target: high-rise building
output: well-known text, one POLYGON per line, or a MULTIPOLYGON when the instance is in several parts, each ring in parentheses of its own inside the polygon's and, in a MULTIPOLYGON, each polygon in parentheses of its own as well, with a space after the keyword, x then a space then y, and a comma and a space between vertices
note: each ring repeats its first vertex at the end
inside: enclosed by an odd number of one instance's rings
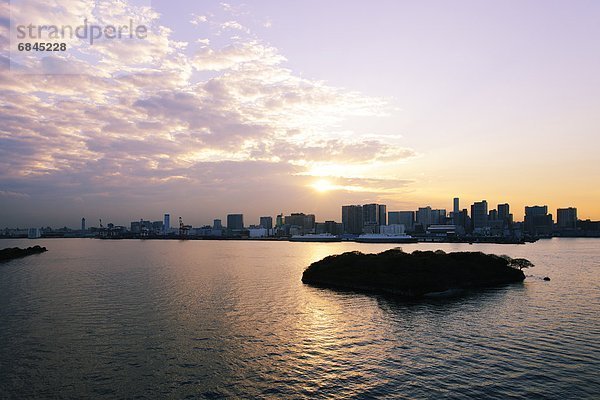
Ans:
POLYGON ((227 229, 230 230, 244 230, 243 214, 228 214, 227 217, 227 229))
POLYGON ((451 223, 458 227, 459 224, 460 212, 460 201, 458 197, 453 198, 453 210, 451 214, 451 223))
POLYGON ((388 214, 388 225, 404 225, 407 232, 412 232, 414 228, 415 218, 415 211, 389 211, 388 214))
POLYGON ((319 234, 328 233, 334 235, 341 235, 343 232, 343 227, 341 223, 338 223, 334 221, 326 221, 323 223, 316 223, 315 226, 315 233, 319 234))
POLYGON ((456 233, 461 234, 469 233, 472 231, 472 227, 471 220, 468 215, 468 209, 463 209, 458 213, 454 215, 454 224, 457 228, 456 229, 456 233))
POLYGON ((545 204, 544 206, 526 206, 525 209, 524 228, 525 232, 535 236, 540 235, 547 235, 551 233, 553 229, 553 222, 552 215, 547 213, 548 208, 545 204))
POLYGON ((292 227, 297 227, 301 234, 309 233, 314 231, 315 225, 315 214, 292 213, 289 215, 284 217, 284 223, 292 227))
POLYGON ((503 221, 506 223, 512 223, 512 214, 510 214, 510 206, 507 202, 503 204, 498 204, 497 209, 498 215, 498 219, 503 221))
POLYGON ((538 205, 534 206, 526 206, 525 209, 525 215, 528 216, 544 216, 548 214, 548 208, 546 205, 542 206, 536 206, 538 205))
POLYGON ((215 230, 219 230, 223 229, 222 224, 222 223, 221 219, 214 219, 212 228, 215 230))
POLYGON ((430 206, 426 206, 428 207, 420 207, 417 211, 416 216, 416 220, 417 224, 419 224, 425 229, 430 225, 432 224, 432 210, 430 206))
POLYGON ((431 212, 431 224, 439 224, 443 225, 446 224, 446 210, 444 209, 432 209, 431 212))
POLYGON ((164 233, 169 233, 171 227, 170 224, 170 214, 166 213, 165 215, 164 213, 163 225, 163 229, 164 233))
POLYGON ((378 206, 378 224, 381 226, 387 225, 387 212, 386 214, 387 209, 386 205, 380 204, 378 206))
POLYGON ((130 231, 133 233, 140 233, 141 231, 141 225, 139 221, 132 221, 130 224, 130 231))
POLYGON ((81 220, 81 230, 84 231, 86 230, 86 221, 84 217, 81 220))
POLYGON ((473 230, 480 230, 486 228, 488 225, 488 204, 486 200, 482 200, 482 201, 474 203, 471 207, 471 217, 473 230))
POLYGON ((363 219, 363 232, 368 233, 379 233, 379 226, 386 225, 387 220, 386 213, 386 205, 380 204, 373 203, 369 204, 362 205, 363 219))
POLYGON ((358 235, 362 233, 364 220, 362 206, 358 205, 349 205, 345 206, 342 206, 342 221, 344 232, 346 233, 358 235))
POLYGON ((278 214, 276 218, 276 227, 282 227, 284 224, 283 214, 278 214))
POLYGON ((561 208, 557 209, 557 224, 559 229, 577 229, 577 209, 572 207, 568 208, 561 208))
POLYGON ((162 232, 164 232, 164 221, 153 221, 152 224, 152 233, 154 233, 158 234, 162 232))
POLYGON ((371 204, 366 204, 362 206, 363 216, 363 225, 379 225, 378 218, 379 214, 378 205, 373 203, 371 204))
POLYGON ((273 227, 273 220, 271 216, 262 216, 264 217, 260 217, 260 222, 259 224, 262 228, 267 229, 272 229, 273 227))

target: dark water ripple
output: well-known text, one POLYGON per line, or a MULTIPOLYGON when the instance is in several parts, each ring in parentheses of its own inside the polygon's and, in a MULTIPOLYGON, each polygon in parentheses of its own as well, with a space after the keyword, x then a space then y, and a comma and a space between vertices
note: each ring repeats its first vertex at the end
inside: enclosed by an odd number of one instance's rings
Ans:
MULTIPOLYGON (((303 269, 314 260, 347 250, 380 251, 392 246, 379 245, 237 242, 56 240, 39 241, 51 250, 42 255, 0 264, 0 398, 410 398, 525 398, 530 399, 597 398, 600 391, 600 247, 597 240, 549 240, 525 246, 477 246, 477 250, 530 258, 536 265, 524 284, 472 292, 457 298, 409 302, 387 297, 318 289, 302 285, 299 279, 303 269), (540 279, 548 274, 550 283, 540 279)), ((446 250, 474 250, 474 245, 419 245, 405 248, 442 248, 446 250)), ((2 241, 2 247, 32 244, 28 241, 2 241)))

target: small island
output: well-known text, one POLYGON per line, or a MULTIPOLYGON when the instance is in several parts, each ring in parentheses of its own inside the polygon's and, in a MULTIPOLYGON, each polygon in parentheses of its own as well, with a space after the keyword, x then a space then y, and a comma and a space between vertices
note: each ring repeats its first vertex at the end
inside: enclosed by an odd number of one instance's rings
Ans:
POLYGON ((47 251, 47 249, 36 244, 35 246, 22 249, 17 247, 12 248, 8 248, 0 250, 0 262, 4 261, 8 261, 13 259, 25 257, 30 255, 39 254, 47 251))
POLYGON ((409 254, 397 248, 377 254, 366 254, 356 251, 327 257, 310 265, 304 272, 302 278, 302 283, 326 287, 385 293, 408 297, 421 297, 427 295, 449 293, 459 290, 488 287, 520 282, 526 278, 521 269, 533 266, 531 262, 525 259, 513 259, 507 256, 500 256, 475 252, 460 252, 446 253, 442 251, 415 251, 409 254))

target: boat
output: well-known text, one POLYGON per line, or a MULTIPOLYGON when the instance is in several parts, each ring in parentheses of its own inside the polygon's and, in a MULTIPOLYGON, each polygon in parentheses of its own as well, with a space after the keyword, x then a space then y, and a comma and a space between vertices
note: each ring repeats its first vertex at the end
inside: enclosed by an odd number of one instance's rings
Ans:
POLYGON ((315 234, 297 235, 293 235, 288 241, 295 242, 340 242, 341 240, 340 236, 333 235, 329 233, 322 234, 315 234))
POLYGON ((354 241, 361 243, 416 243, 417 239, 409 235, 403 234, 380 234, 375 233, 371 234, 363 234, 357 237, 354 241))

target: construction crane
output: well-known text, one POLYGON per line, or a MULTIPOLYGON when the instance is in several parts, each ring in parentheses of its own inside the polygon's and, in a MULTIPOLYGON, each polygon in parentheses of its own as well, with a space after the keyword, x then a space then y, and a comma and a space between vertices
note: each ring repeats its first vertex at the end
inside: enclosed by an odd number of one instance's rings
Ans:
POLYGON ((181 215, 179 218, 179 233, 180 237, 185 237, 188 235, 188 231, 192 228, 191 227, 190 225, 184 225, 181 215))
POLYGON ((140 235, 141 237, 145 237, 149 236, 149 232, 148 228, 144 225, 144 223, 143 219, 140 219, 140 235))

